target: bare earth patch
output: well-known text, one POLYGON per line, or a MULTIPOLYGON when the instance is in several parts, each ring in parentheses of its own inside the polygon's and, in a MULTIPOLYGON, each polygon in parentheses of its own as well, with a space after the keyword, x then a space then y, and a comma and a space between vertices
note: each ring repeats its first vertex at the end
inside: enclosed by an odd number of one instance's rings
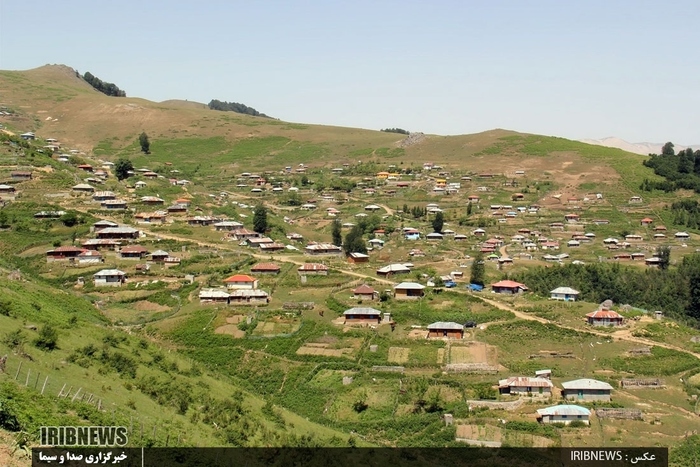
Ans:
POLYGON ((296 350, 296 354, 301 355, 318 355, 334 357, 341 357, 352 354, 353 350, 352 348, 330 349, 325 347, 329 344, 315 343, 308 343, 296 350))
POLYGON ((427 330, 423 329, 414 329, 409 332, 408 337, 410 338, 417 339, 421 339, 426 338, 428 333, 427 330))
POLYGON ((466 346, 452 346, 450 350, 450 363, 488 363, 489 360, 488 355, 488 348, 486 344, 482 343, 473 343, 472 345, 466 346))

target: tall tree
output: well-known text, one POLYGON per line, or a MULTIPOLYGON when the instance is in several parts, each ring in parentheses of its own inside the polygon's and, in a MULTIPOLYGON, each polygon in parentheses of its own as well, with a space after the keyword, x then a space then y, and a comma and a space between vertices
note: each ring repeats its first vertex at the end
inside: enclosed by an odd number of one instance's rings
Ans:
POLYGON ((662 154, 665 155, 675 155, 674 145, 672 142, 668 142, 663 145, 662 150, 662 154))
POLYGON ((139 137, 139 141, 141 148, 142 152, 147 153, 145 154, 150 154, 150 143, 148 135, 144 132, 142 132, 139 137))
POLYGON ((253 230, 259 233, 263 233, 267 230, 268 226, 267 217, 267 209, 262 205, 257 205, 254 210, 253 223, 253 230))
POLYGON ((659 257, 659 268, 663 270, 669 269, 670 261, 670 247, 666 246, 659 246, 657 249, 655 254, 658 259, 659 257))
POLYGON ((132 163, 129 159, 121 158, 115 163, 114 169, 115 167, 115 174, 118 180, 124 180, 130 176, 129 172, 134 170, 134 167, 132 163))
POLYGON ((346 236, 343 245, 343 249, 346 254, 355 253, 367 253, 367 249, 363 237, 363 229, 359 225, 355 225, 346 236))
POLYGON ((434 218, 432 222, 432 226, 434 230, 434 232, 441 233, 444 225, 444 217, 443 212, 440 211, 436 213, 434 218))
POLYGON ((483 253, 480 251, 476 253, 471 266, 470 277, 470 283, 479 285, 484 287, 485 283, 485 266, 483 253))
POLYGON ((332 224, 332 243, 337 246, 342 246, 342 240, 341 225, 340 220, 336 219, 332 224))

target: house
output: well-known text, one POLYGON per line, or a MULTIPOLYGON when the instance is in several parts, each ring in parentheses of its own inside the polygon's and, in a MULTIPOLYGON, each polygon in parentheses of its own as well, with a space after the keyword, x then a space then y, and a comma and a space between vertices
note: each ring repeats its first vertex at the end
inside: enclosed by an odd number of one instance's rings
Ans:
POLYGON ((380 324, 382 312, 373 308, 367 307, 355 307, 344 311, 343 315, 345 319, 345 324, 380 324))
POLYGON ((453 322, 436 322, 427 326, 428 332, 427 338, 443 338, 462 339, 464 336, 464 325, 453 322))
POLYGON ((653 222, 653 219, 646 217, 647 218, 643 218, 640 222, 641 226, 644 227, 650 226, 653 222))
POLYGON ((385 242, 385 241, 380 239, 374 238, 375 239, 371 239, 367 242, 373 247, 380 248, 384 246, 385 242))
POLYGON ((111 221, 105 220, 101 220, 93 224, 93 229, 94 231, 98 231, 105 228, 113 227, 117 227, 120 226, 116 223, 111 221))
POLYGON ((163 259, 163 265, 167 268, 179 265, 181 262, 181 258, 172 256, 168 256, 163 259))
POLYGON ((628 242, 639 242, 643 241, 643 237, 640 235, 634 234, 630 234, 625 236, 625 240, 628 242))
POLYGON ((88 239, 81 244, 82 247, 86 249, 95 251, 101 249, 105 249, 114 251, 122 244, 119 241, 110 239, 88 239))
POLYGON ((210 216, 195 216, 187 219, 188 225, 197 226, 206 226, 214 224, 218 222, 218 219, 210 216))
POLYGON ((348 255, 347 260, 350 263, 354 264, 361 263, 365 263, 369 261, 369 255, 362 253, 357 252, 353 252, 348 255))
POLYGON ((552 300, 562 300, 566 302, 575 302, 581 292, 575 290, 570 287, 558 287, 550 292, 549 293, 549 298, 552 300))
POLYGON ((279 274, 281 270, 280 266, 274 263, 259 263, 251 268, 251 273, 262 274, 279 274))
POLYGON ((93 172, 93 168, 91 165, 87 164, 80 164, 82 165, 78 165, 77 168, 83 170, 87 172, 93 172))
POLYGON ((226 290, 209 288, 211 289, 202 289, 199 294, 200 303, 229 303, 229 294, 226 290))
POLYGON ((25 140, 35 140, 35 134, 32 132, 27 132, 19 135, 21 136, 20 137, 25 140))
POLYGON ((299 275, 328 275, 329 271, 329 267, 323 264, 315 263, 305 263, 297 269, 299 275))
POLYGON ((95 232, 96 238, 101 239, 137 239, 140 235, 140 231, 137 230, 130 227, 108 227, 95 232))
POLYGON ((645 259, 645 265, 649 267, 659 267, 661 263, 661 259, 657 257, 651 257, 645 259))
POLYGON ((256 238, 246 238, 245 243, 249 246, 255 248, 259 248, 264 244, 273 244, 274 240, 268 237, 260 237, 256 238))
POLYGON ((163 250, 158 250, 150 254, 152 262, 165 262, 166 258, 170 257, 169 253, 163 250))
POLYGON ((120 200, 108 200, 102 202, 101 205, 104 209, 111 210, 122 210, 127 209, 128 206, 126 201, 120 200))
POLYGON ((414 282, 402 282, 394 287, 394 296, 397 300, 414 299, 418 299, 424 296, 424 290, 425 286, 414 282))
POLYGON ((168 214, 179 215, 186 214, 188 210, 188 205, 182 204, 175 204, 168 207, 167 210, 168 214))
POLYGON ((12 171, 10 175, 13 180, 31 180, 32 178, 32 172, 26 171, 12 171))
POLYGON ((578 214, 570 213, 571 214, 566 214, 564 217, 566 222, 571 223, 575 223, 579 221, 580 220, 580 216, 578 214))
POLYGON ((66 212, 64 211, 41 211, 34 214, 34 218, 41 219, 57 219, 66 214, 66 212))
POLYGON ((245 240, 251 238, 257 238, 261 236, 258 232, 253 231, 243 228, 231 231, 229 235, 233 238, 237 240, 245 240))
POLYGON ((576 240, 570 240, 567 242, 567 246, 572 248, 579 247, 580 245, 580 241, 576 240))
POLYGON ((443 234, 437 232, 433 232, 426 235, 426 240, 433 241, 439 241, 443 240, 444 237, 443 234))
POLYGON ((269 303, 269 294, 263 290, 253 289, 234 289, 229 296, 229 304, 263 304, 269 303))
POLYGON ((419 240, 420 238, 420 233, 418 230, 412 229, 407 229, 409 230, 404 230, 403 235, 404 233, 404 238, 407 240, 419 240))
POLYGON ((147 183, 143 181, 137 181, 134 185, 135 189, 141 189, 146 187, 147 185, 147 183))
POLYGON ((232 231, 244 227, 242 223, 234 221, 221 221, 213 224, 216 231, 232 231))
POLYGON ((112 200, 116 199, 116 195, 114 192, 110 191, 98 191, 93 193, 93 200, 98 201, 103 201, 112 200))
POLYGON ((493 293, 510 294, 516 294, 524 292, 529 289, 523 284, 514 281, 508 280, 503 280, 498 282, 491 285, 492 291, 493 293))
POLYGON ((121 259, 141 259, 150 253, 144 246, 138 245, 129 245, 121 248, 118 254, 121 259))
POLYGON ((76 257, 77 262, 80 264, 96 264, 104 262, 104 258, 103 258, 102 254, 94 250, 85 250, 76 257))
POLYGON ((639 196, 633 196, 629 199, 629 203, 635 204, 642 203, 643 199, 639 196))
POLYGON ((255 278, 248 275, 242 274, 236 274, 227 278, 223 281, 228 289, 248 289, 252 290, 257 289, 258 285, 258 280, 255 278))
POLYGON ((94 286, 109 286, 118 287, 125 283, 126 279, 126 273, 117 269, 103 269, 93 275, 94 281, 94 286))
POLYGON ((66 260, 73 260, 86 250, 85 249, 72 246, 60 246, 52 250, 46 251, 46 256, 47 262, 59 261, 66 260))
POLYGON ((586 315, 588 324, 595 326, 622 326, 624 322, 624 317, 613 311, 602 308, 597 310, 586 315))
POLYGON ((353 298, 361 300, 375 300, 378 296, 378 292, 367 284, 362 284, 353 290, 353 298))
POLYGON ((537 410, 538 420, 542 423, 562 423, 567 425, 574 421, 578 421, 588 425, 590 424, 590 416, 591 412, 586 408, 574 405, 557 405, 555 406, 549 407, 537 410))
POLYGON ((376 270, 377 275, 386 277, 390 276, 394 274, 401 274, 410 272, 410 268, 409 268, 403 264, 391 264, 383 267, 376 270))
POLYGON ((271 242, 273 243, 263 243, 259 244, 259 247, 261 251, 266 252, 271 252, 283 250, 287 247, 284 244, 275 242, 271 242))
POLYGON ((154 212, 144 212, 136 214, 134 218, 138 224, 164 224, 167 219, 167 213, 164 211, 158 211, 154 212))
POLYGON ((587 401, 610 401, 613 387, 608 383, 592 379, 585 378, 562 383, 563 390, 562 395, 566 400, 587 401))
POLYGON ((327 243, 313 243, 308 245, 304 249, 305 253, 311 255, 338 255, 342 254, 342 248, 333 244, 327 243))
POLYGON ((471 233, 475 236, 484 236, 486 235, 486 231, 484 229, 478 228, 471 233))
POLYGON ((88 184, 82 183, 83 184, 78 184, 72 187, 72 190, 78 192, 82 193, 93 192, 95 191, 94 187, 88 184))
POLYGON ((689 238, 689 234, 686 232, 678 232, 673 236, 678 239, 682 239, 684 240, 689 238))
POLYGON ((553 384, 549 379, 536 377, 510 377, 506 379, 499 380, 499 394, 508 394, 518 396, 522 395, 524 396, 551 397, 552 393, 553 384))
POLYGON ((140 198, 140 202, 146 205, 162 205, 164 204, 164 200, 158 197, 152 196, 144 196, 140 198))

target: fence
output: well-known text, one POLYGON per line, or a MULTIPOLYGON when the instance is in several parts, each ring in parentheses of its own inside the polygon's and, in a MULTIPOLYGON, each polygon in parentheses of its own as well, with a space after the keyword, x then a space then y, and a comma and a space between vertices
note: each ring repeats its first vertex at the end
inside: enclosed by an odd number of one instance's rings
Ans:
MULTIPOLYGON (((189 442, 185 439, 187 432, 180 426, 165 426, 162 420, 151 420, 134 417, 131 412, 104 399, 105 390, 97 392, 93 389, 87 389, 77 381, 63 381, 49 375, 38 370, 32 359, 24 360, 15 355, 6 355, 0 358, 0 381, 13 379, 18 386, 33 390, 46 397, 68 400, 74 403, 85 403, 93 406, 98 410, 104 413, 112 412, 112 424, 125 426, 128 421, 129 439, 133 441, 133 445, 176 446, 185 445, 189 442)), ((106 389, 111 391, 111 386, 106 389)))
POLYGON ((448 372, 463 373, 480 373, 494 374, 498 372, 498 367, 484 363, 457 363, 455 364, 449 364, 445 365, 444 369, 448 372))
POLYGON ((635 409, 609 408, 599 408, 595 410, 596 416, 601 419, 618 419, 639 420, 643 420, 643 416, 641 410, 635 409))
POLYGON ((657 379, 622 379, 620 384, 623 388, 628 389, 635 388, 658 389, 662 389, 666 387, 664 381, 657 379))

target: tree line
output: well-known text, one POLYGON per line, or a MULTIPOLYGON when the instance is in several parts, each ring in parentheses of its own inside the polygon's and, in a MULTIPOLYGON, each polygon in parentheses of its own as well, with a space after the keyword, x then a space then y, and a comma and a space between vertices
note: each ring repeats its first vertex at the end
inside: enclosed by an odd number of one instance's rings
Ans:
POLYGON ((410 133, 409 131, 399 128, 385 128, 387 129, 382 129, 379 131, 385 132, 396 133, 400 134, 409 135, 410 133))
POLYGON ((248 115, 269 118, 273 118, 265 114, 259 112, 253 108, 240 103, 232 102, 221 101, 214 99, 209 102, 208 107, 213 110, 224 111, 230 111, 234 112, 248 115))
POLYGON ((681 189, 690 189, 700 194, 700 150, 693 151, 691 147, 680 151, 676 154, 673 143, 669 142, 664 145, 660 154, 650 154, 650 158, 642 162, 644 165, 653 169, 655 174, 663 177, 663 180, 654 180, 644 179, 640 187, 644 191, 660 190, 667 192, 671 192, 681 189))
POLYGON ((582 265, 568 265, 532 268, 525 271, 512 275, 512 279, 524 283, 534 292, 543 296, 548 296, 551 290, 561 286, 568 286, 580 291, 580 300, 596 303, 609 299, 616 303, 627 304, 649 310, 662 310, 668 315, 700 328, 700 254, 695 253, 685 257, 676 267, 640 269, 615 263, 598 263, 582 265))
POLYGON ((85 81, 89 83, 93 88, 107 95, 117 97, 126 97, 126 92, 120 89, 113 83, 104 82, 89 72, 86 72, 82 77, 85 81))

